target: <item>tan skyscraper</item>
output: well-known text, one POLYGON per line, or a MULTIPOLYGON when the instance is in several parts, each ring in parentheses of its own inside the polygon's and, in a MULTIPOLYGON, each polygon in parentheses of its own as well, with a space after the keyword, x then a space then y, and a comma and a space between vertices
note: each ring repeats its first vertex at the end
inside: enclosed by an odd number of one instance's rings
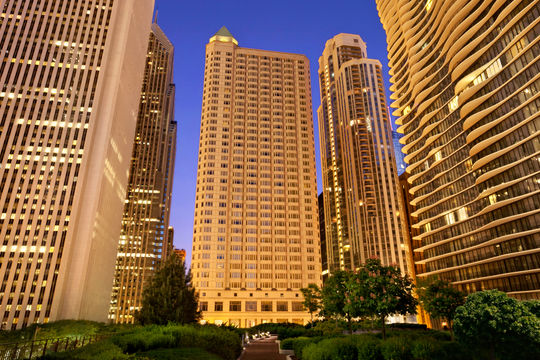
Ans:
POLYGON ((3 328, 20 328, 30 323, 61 319, 85 319, 106 321, 132 148, 149 31, 154 1, 129 0, 31 1, 2 0, 0 12, 0 50, 4 59, 0 64, 0 240, 0 320, 3 328))
POLYGON ((411 196, 413 239, 417 277, 437 276, 468 292, 497 288, 521 299, 540 298, 540 112, 540 63, 540 2, 531 0, 503 1, 458 0, 418 0, 406 2, 394 0, 377 0, 378 11, 387 34, 391 73, 393 107, 402 137, 411 196))
POLYGON ((146 61, 146 66, 142 89, 129 180, 123 217, 109 319, 117 323, 130 323, 134 321, 133 314, 140 309, 144 286, 170 251, 169 228, 170 202, 174 169, 176 134, 176 124, 173 120, 174 116, 173 54, 173 46, 155 22, 150 33, 146 61))
POLYGON ((329 271, 359 268, 369 257, 379 257, 384 264, 397 264, 403 273, 407 272, 408 247, 403 237, 402 222, 400 218, 400 197, 390 121, 387 109, 380 61, 367 58, 366 45, 358 35, 339 34, 327 42, 319 63, 319 76, 321 92, 321 103, 318 113, 323 181, 326 247, 329 271))
POLYGON ((318 216, 310 78, 308 59, 302 55, 241 48, 226 28, 222 28, 207 44, 195 213, 192 266, 195 287, 199 290, 201 308, 205 320, 214 323, 228 323, 246 327, 265 322, 285 321, 306 323, 310 316, 302 310, 300 288, 312 283, 320 284, 321 270, 318 224, 318 216))

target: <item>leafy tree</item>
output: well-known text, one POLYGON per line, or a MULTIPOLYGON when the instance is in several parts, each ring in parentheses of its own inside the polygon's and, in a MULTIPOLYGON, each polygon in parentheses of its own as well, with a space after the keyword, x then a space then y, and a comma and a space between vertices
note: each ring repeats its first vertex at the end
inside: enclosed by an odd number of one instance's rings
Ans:
POLYGON ((522 303, 528 308, 529 311, 537 317, 540 318, 540 300, 529 300, 522 303))
POLYGON ((447 322, 453 341, 453 327, 452 325, 456 310, 459 306, 463 305, 465 301, 465 294, 452 286, 449 282, 436 279, 429 279, 419 287, 417 292, 421 303, 424 309, 434 318, 442 318, 447 322))
POLYGON ((172 254, 162 265, 150 280, 143 292, 142 308, 135 316, 136 320, 142 324, 158 324, 162 325, 171 322, 183 324, 197 322, 200 317, 200 313, 197 309, 198 305, 198 295, 190 282, 192 278, 189 270, 186 274, 185 264, 176 254, 172 254))
POLYGON ((346 305, 349 299, 350 294, 350 290, 347 285, 350 281, 351 273, 346 271, 339 270, 333 273, 326 281, 322 290, 322 313, 327 317, 331 317, 335 319, 346 318, 349 323, 349 330, 352 326, 351 321, 353 314, 350 313, 351 307, 346 305))
POLYGON ((489 290, 475 293, 468 296, 464 305, 457 309, 454 320, 454 331, 459 342, 480 350, 487 351, 490 359, 540 359, 540 319, 530 311, 528 306, 522 302, 509 297, 504 293, 497 290, 489 290))
POLYGON ((387 317, 392 314, 399 314, 404 315, 416 313, 417 300, 412 296, 414 285, 411 279, 407 275, 403 276, 398 268, 393 266, 384 266, 379 259, 368 259, 363 267, 360 269, 359 280, 360 284, 358 296, 353 297, 359 299, 361 303, 361 313, 368 314, 378 317, 382 323, 382 329, 383 339, 386 339, 386 329, 385 322, 387 317))
POLYGON ((301 288, 300 291, 302 292, 304 299, 303 303, 304 309, 310 313, 311 319, 311 324, 313 327, 313 314, 317 312, 320 308, 321 296, 321 291, 316 284, 310 283, 312 284, 308 284, 307 288, 301 288))

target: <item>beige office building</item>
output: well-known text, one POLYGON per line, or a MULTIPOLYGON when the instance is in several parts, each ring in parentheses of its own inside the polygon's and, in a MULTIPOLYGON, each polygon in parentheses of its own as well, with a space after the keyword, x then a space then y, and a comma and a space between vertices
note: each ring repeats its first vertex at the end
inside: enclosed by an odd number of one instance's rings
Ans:
POLYGON ((146 65, 140 101, 129 180, 123 216, 109 317, 114 323, 134 323, 134 312, 141 310, 143 289, 162 262, 172 250, 169 228, 170 202, 174 169, 176 134, 176 124, 173 120, 174 116, 173 54, 174 48, 157 24, 153 22, 149 40, 146 61, 146 65))
POLYGON ((449 281, 464 291, 473 292, 488 289, 498 289, 520 299, 540 299, 540 69, 540 2, 532 0, 417 0, 413 1, 377 0, 377 7, 387 35, 391 74, 393 106, 404 147, 412 209, 413 244, 417 277, 436 276, 449 281))
POLYGON ((148 37, 154 1, 127 0, 30 1, 3 0, 0 10, 0 49, 3 59, 0 65, 0 252, 0 320, 3 328, 21 328, 31 323, 65 319, 84 319, 106 321, 110 296, 129 168, 148 37))
POLYGON ((316 178, 309 63, 306 56, 279 52, 241 48, 226 28, 222 28, 207 44, 195 213, 192 266, 194 284, 198 291, 204 320, 213 323, 227 323, 246 327, 266 322, 288 322, 307 323, 310 315, 302 310, 300 288, 312 283, 321 284, 316 178))
POLYGON ((366 45, 358 35, 340 33, 328 41, 319 62, 319 77, 321 93, 321 105, 318 110, 318 116, 322 166, 327 264, 327 271, 358 269, 369 257, 377 257, 386 265, 396 264, 405 275, 410 265, 408 260, 409 248, 405 240, 400 215, 401 194, 398 190, 398 180, 390 120, 387 108, 380 61, 367 58, 366 45))

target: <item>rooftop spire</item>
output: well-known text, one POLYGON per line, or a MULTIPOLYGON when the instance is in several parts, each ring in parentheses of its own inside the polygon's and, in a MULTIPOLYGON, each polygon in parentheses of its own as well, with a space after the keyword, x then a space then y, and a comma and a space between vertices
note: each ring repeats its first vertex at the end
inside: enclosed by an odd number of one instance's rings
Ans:
POLYGON ((237 41, 227 28, 223 26, 210 38, 209 42, 219 41, 224 42, 232 42, 237 45, 239 45, 237 41))

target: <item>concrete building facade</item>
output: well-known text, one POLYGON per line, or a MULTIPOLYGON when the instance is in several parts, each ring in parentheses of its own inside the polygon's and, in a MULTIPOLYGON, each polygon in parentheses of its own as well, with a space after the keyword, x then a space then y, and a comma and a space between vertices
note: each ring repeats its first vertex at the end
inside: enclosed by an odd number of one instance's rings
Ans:
POLYGON ((174 50, 173 46, 157 24, 153 23, 149 38, 144 79, 142 88, 128 185, 122 220, 122 228, 119 241, 114 282, 108 319, 116 323, 134 323, 134 312, 141 310, 143 288, 172 249, 169 228, 170 206, 174 168, 176 135, 176 124, 174 120, 174 99, 173 70, 174 50))
POLYGON ((321 274, 315 160, 309 62, 305 56, 280 52, 242 48, 226 28, 222 28, 207 44, 194 226, 192 265, 193 282, 198 291, 204 320, 213 323, 226 323, 247 327, 266 322, 288 322, 305 323, 309 320, 309 314, 302 310, 302 296, 299 289, 311 283, 320 284, 321 274))
POLYGON ((451 282, 457 287, 469 293, 487 289, 498 289, 520 299, 540 299, 540 143, 539 139, 540 51, 540 3, 528 0, 512 1, 491 0, 487 1, 377 0, 377 7, 387 35, 391 74, 393 107, 406 156, 411 209, 414 256, 417 278, 435 276, 451 282))
POLYGON ((5 58, 0 64, 0 257, 0 321, 3 328, 21 328, 32 323, 64 319, 82 319, 106 321, 127 182, 148 36, 154 3, 150 0, 8 1, 0 3, 0 50, 5 58))
POLYGON ((398 190, 398 180, 390 120, 386 104, 381 65, 379 61, 367 58, 366 45, 358 35, 339 34, 327 42, 319 63, 319 77, 321 93, 321 105, 318 110, 319 130, 322 167, 326 246, 329 271, 358 269, 369 257, 377 257, 386 265, 394 264, 407 274, 409 249, 404 239, 400 210, 401 194, 398 190))

